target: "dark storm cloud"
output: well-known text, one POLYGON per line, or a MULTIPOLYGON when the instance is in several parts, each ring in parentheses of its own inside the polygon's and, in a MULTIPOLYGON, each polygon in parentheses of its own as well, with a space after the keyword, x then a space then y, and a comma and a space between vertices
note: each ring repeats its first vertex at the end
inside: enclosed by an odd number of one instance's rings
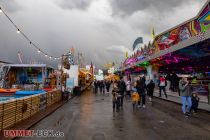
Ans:
POLYGON ((18 3, 17 0, 0 0, 0 5, 3 9, 7 8, 5 9, 9 12, 15 12, 21 9, 21 7, 18 3))
POLYGON ((93 0, 58 0, 57 2, 59 5, 60 6, 65 9, 82 9, 83 10, 88 8, 93 0))
MULTIPOLYGON (((183 17, 181 21, 185 20, 189 19, 189 15, 193 15, 196 7, 200 2, 200 0, 186 0, 193 3, 183 8, 184 2, 172 0, 162 2, 159 0, 138 0, 140 1, 134 0, 120 0, 116 1, 112 0, 0 0, 0 5, 4 6, 4 9, 9 12, 14 12, 8 14, 25 34, 42 50, 51 55, 57 57, 66 52, 73 46, 75 47, 75 53, 79 52, 84 54, 85 64, 90 64, 91 60, 98 68, 102 66, 106 63, 117 61, 119 62, 125 59, 125 53, 126 51, 131 53, 133 43, 136 38, 143 35, 145 44, 150 38, 150 23, 155 23, 155 27, 160 31, 164 31, 167 27, 172 27, 180 21, 179 17, 183 17), (114 11, 115 14, 123 13, 127 17, 116 16, 112 16, 114 11), (129 2, 130 6, 125 7, 129 2), (140 2, 144 3, 139 6, 140 2), (153 2, 153 4, 149 4, 149 2, 153 2), (162 8, 166 6, 166 10, 162 8), (17 11, 21 8, 21 12, 17 11), (172 6, 178 6, 175 8, 172 6)), ((0 38, 0 60, 8 61, 12 63, 19 63, 17 55, 18 51, 22 51, 24 63, 29 63, 34 60, 44 63, 50 64, 56 67, 58 61, 51 61, 43 55, 37 53, 37 50, 33 49, 28 42, 15 32, 17 31, 3 15, 0 18, 0 31, 1 33, 0 38)))
POLYGON ((146 10, 151 9, 152 11, 154 10, 158 12, 164 12, 173 10, 173 8, 177 7, 183 4, 184 3, 191 3, 189 2, 193 0, 191 0, 185 1, 187 0, 111 0, 112 10, 113 8, 113 13, 114 15, 118 15, 125 16, 133 14, 134 12, 146 10))

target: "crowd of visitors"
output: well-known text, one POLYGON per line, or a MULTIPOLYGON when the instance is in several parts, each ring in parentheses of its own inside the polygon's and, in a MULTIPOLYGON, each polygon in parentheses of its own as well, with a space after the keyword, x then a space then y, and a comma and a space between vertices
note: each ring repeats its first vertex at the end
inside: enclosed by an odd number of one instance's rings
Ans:
POLYGON ((97 94, 98 93, 98 89, 100 93, 105 94, 105 89, 108 94, 110 92, 110 88, 112 81, 106 80, 96 81, 95 79, 94 84, 94 93, 97 94))
MULTIPOLYGON (((99 89, 100 94, 110 93, 111 90, 111 92, 113 96, 112 100, 113 102, 113 111, 119 112, 123 108, 124 98, 133 100, 132 101, 133 109, 138 108, 146 108, 146 96, 148 96, 148 103, 152 103, 153 96, 155 87, 155 82, 147 76, 138 76, 133 82, 129 76, 125 81, 122 76, 119 81, 110 81, 108 80, 94 81, 94 93, 97 94, 99 89), (110 91, 111 86, 112 88, 110 91)), ((162 90, 167 100, 168 96, 166 92, 166 87, 169 86, 169 89, 173 91, 177 91, 181 97, 182 105, 182 111, 186 117, 190 116, 192 112, 196 113, 198 109, 199 102, 199 98, 196 93, 192 93, 192 87, 190 81, 186 78, 184 77, 180 80, 178 76, 175 73, 169 74, 166 77, 162 75, 160 75, 157 81, 157 87, 159 87, 159 97, 162 97, 162 90)))

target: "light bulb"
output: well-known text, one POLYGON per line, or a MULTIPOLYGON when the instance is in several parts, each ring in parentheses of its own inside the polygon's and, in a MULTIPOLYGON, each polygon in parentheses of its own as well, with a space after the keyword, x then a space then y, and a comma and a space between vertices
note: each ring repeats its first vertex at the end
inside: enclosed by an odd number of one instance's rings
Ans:
POLYGON ((20 32, 19 28, 17 31, 18 35, 20 32))
POLYGON ((2 12, 2 8, 0 6, 0 14, 2 12))
POLYGON ((36 52, 40 53, 42 51, 39 50, 36 52))
POLYGON ((46 57, 49 55, 45 54, 45 58, 46 57))
POLYGON ((50 56, 49 58, 51 59, 53 57, 50 56))

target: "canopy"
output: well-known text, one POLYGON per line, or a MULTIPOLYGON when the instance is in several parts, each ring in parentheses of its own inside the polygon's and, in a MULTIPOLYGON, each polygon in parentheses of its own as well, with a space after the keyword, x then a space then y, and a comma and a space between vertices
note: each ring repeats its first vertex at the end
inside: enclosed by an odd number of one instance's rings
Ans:
POLYGON ((114 74, 112 74, 107 76, 106 75, 105 80, 120 80, 119 76, 114 74))

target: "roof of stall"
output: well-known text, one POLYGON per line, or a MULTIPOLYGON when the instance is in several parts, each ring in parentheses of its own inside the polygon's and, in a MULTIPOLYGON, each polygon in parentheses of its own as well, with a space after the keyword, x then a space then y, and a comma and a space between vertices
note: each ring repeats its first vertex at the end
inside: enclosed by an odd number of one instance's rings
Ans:
POLYGON ((199 18, 199 17, 208 5, 209 8, 209 6, 210 0, 207 0, 206 2, 196 16, 188 20, 173 27, 155 36, 155 38, 157 38, 162 35, 173 30, 186 24, 194 20, 199 18))
POLYGON ((206 42, 209 43, 210 33, 210 0, 207 0, 207 1, 198 14, 193 18, 170 29, 165 31, 160 34, 156 36, 153 42, 153 45, 155 49, 155 53, 146 56, 142 59, 137 61, 138 62, 131 63, 127 66, 123 68, 125 70, 142 63, 147 62, 152 60, 156 60, 164 56, 170 55, 176 57, 180 56, 180 55, 184 56, 188 56, 190 59, 192 55, 198 57, 209 55, 210 48, 206 42), (165 40, 171 40, 169 39, 173 38, 174 43, 169 46, 168 44, 167 48, 161 49, 159 45, 163 42, 165 43, 165 41, 163 41, 166 37, 167 39, 165 40), (184 29, 186 26, 188 30, 189 31, 184 33, 184 35, 189 34, 189 36, 181 36, 182 30, 185 31, 184 29), (176 36, 174 40, 173 36, 175 34, 176 36), (195 53, 190 53, 188 52, 197 52, 195 53), (178 35, 179 39, 176 38, 178 35), (199 28, 198 26, 199 23, 199 28))
POLYGON ((13 67, 47 67, 47 65, 45 64, 6 64, 2 66, 13 67))

